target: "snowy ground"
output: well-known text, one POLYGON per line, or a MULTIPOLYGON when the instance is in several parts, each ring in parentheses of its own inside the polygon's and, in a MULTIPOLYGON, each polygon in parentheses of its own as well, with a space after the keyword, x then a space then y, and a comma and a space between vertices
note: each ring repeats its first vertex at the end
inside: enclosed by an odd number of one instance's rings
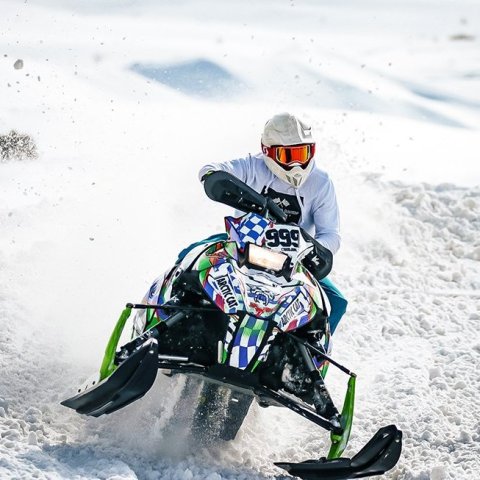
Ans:
MULTIPOLYGON (((355 423, 349 453, 355 453, 382 424, 395 423, 404 431, 404 452, 397 466, 385 478, 407 480, 477 479, 480 472, 480 421, 477 405, 480 382, 480 234, 480 10, 476 1, 419 0, 313 1, 111 1, 83 2, 44 0, 23 2, 3 0, 0 21, 0 136, 14 129, 34 136, 39 148, 38 160, 0 162, 0 478, 5 479, 258 479, 281 475, 271 461, 314 458, 325 454, 325 436, 291 412, 253 408, 238 439, 216 450, 188 451, 163 436, 162 424, 171 412, 176 389, 160 379, 146 398, 108 418, 84 419, 58 405, 78 382, 98 367, 109 332, 124 303, 140 299, 152 278, 171 264, 180 248, 221 228, 225 207, 208 202, 195 175, 205 161, 218 161, 257 152, 262 123, 273 114, 287 109, 310 120, 317 133, 318 162, 335 180, 342 212, 344 242, 332 276, 350 300, 349 311, 335 337, 335 356, 359 374, 355 423), (23 59, 23 69, 14 69, 15 60, 23 59)), ((342 397, 343 378, 332 374, 334 396, 342 397)))

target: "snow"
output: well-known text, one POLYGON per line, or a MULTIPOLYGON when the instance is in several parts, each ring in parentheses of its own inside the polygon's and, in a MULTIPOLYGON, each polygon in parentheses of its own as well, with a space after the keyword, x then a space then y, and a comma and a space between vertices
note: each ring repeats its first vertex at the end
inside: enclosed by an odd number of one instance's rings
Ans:
MULTIPOLYGON (((400 480, 475 479, 480 471, 480 424, 477 406, 480 354, 480 186, 480 81, 479 62, 480 12, 476 0, 296 1, 109 1, 83 2, 44 0, 21 2, 4 0, 0 20, 0 136, 13 130, 33 136, 38 146, 39 158, 0 162, 0 478, 145 480, 234 479, 271 478, 282 474, 271 462, 282 460, 300 461, 325 455, 327 436, 293 413, 274 408, 253 408, 237 440, 216 449, 200 446, 192 450, 164 435, 163 427, 182 385, 161 377, 145 398, 107 418, 85 419, 58 404, 99 365, 106 339, 125 302, 141 299, 151 280, 171 264, 180 248, 221 229, 226 207, 209 202, 195 176, 201 164, 256 153, 263 124, 275 112, 290 110, 311 121, 317 134, 318 160, 335 181, 342 213, 343 245, 337 256, 332 278, 349 299, 349 310, 335 335, 334 356, 359 375, 355 422, 348 454, 353 454, 382 426, 394 422, 404 431, 404 452, 398 464, 385 478, 400 480)), ((331 371, 331 392, 340 402, 346 379, 331 371)))

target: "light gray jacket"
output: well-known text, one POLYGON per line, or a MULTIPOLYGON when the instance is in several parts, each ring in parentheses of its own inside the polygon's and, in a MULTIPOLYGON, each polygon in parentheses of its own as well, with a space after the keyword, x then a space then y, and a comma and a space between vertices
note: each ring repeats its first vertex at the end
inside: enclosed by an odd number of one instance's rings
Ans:
POLYGON ((268 195, 288 213, 288 208, 296 209, 292 204, 297 200, 300 207, 300 211, 293 221, 313 235, 319 242, 333 253, 337 252, 340 246, 341 238, 339 232, 339 215, 337 202, 333 184, 327 173, 314 166, 309 176, 299 188, 295 188, 277 177, 270 171, 263 160, 263 153, 221 163, 213 163, 205 165, 199 172, 200 180, 207 172, 221 170, 231 173, 258 192, 268 195))

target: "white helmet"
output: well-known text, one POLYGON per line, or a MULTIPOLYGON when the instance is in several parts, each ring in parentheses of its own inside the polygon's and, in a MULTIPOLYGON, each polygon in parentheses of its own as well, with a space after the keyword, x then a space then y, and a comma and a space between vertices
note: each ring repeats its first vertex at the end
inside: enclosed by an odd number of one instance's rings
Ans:
POLYGON ((276 115, 266 122, 261 139, 262 149, 265 163, 272 173, 295 188, 299 188, 304 182, 310 173, 313 167, 312 159, 315 152, 315 142, 312 136, 311 127, 307 125, 289 113, 282 113, 276 115))

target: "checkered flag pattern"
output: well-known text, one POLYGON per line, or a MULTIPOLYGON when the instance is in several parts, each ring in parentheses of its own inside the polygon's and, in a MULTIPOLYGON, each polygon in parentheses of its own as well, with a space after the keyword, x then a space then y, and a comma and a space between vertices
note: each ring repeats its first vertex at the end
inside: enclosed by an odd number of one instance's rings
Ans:
POLYGON ((278 330, 274 329, 271 334, 267 341, 267 342, 258 358, 258 361, 261 362, 265 361, 266 358, 269 351, 270 347, 278 332, 278 330))
POLYGON ((237 229, 241 242, 245 244, 248 242, 257 243, 257 241, 263 234, 265 230, 271 223, 263 217, 255 213, 251 213, 245 217, 240 225, 237 229))
MULTIPOLYGON (((235 332, 239 318, 235 315, 230 315, 230 319, 225 336, 224 343, 224 352, 225 352, 229 349, 230 344, 233 340, 235 332)), ((222 363, 225 363, 226 355, 222 359, 222 363)))
POLYGON ((234 340, 234 345, 231 352, 229 363, 229 365, 240 369, 244 369, 247 368, 261 344, 268 326, 268 322, 261 319, 254 318, 247 315, 243 320, 234 340))

